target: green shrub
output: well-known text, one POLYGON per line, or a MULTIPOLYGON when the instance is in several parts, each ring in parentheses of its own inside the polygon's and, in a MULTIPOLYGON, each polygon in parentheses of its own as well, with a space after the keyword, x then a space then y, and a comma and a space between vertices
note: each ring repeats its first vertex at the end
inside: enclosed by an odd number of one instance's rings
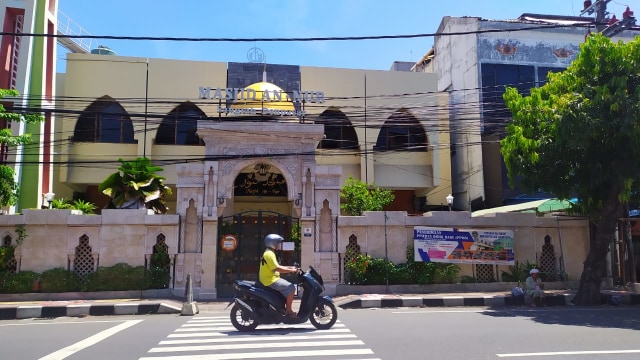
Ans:
POLYGON ((433 281, 435 284, 451 284, 456 282, 458 274, 460 270, 459 266, 455 264, 443 263, 435 263, 436 265, 435 269, 435 273, 433 281))
POLYGON ((462 275, 460 279, 460 283, 475 283, 478 281, 472 276, 466 275, 462 275))
POLYGON ((62 268, 54 268, 43 272, 40 276, 39 284, 41 292, 53 293, 60 292, 67 292, 78 291, 80 288, 80 279, 76 273, 62 268))
POLYGON ((398 264, 394 266, 391 270, 389 282, 391 284, 414 284, 409 266, 406 262, 402 264, 398 264))
POLYGON ((51 209, 72 209, 72 205, 67 198, 58 198, 51 201, 50 206, 51 209))
POLYGON ((508 271, 501 271, 501 280, 505 282, 514 282, 519 285, 524 282, 529 275, 530 270, 536 267, 536 263, 527 261, 523 263, 516 260, 513 265, 508 266, 508 271))
POLYGON ((382 285, 387 283, 387 279, 391 276, 395 269, 395 265, 390 261, 383 258, 372 258, 368 263, 364 284, 369 285, 382 285))
POLYGON ((95 272, 87 274, 83 280, 82 291, 112 291, 135 290, 142 290, 147 288, 145 275, 146 271, 143 266, 133 267, 124 263, 120 263, 110 267, 99 267, 95 272))
POLYGON ((38 278, 39 274, 35 272, 31 271, 23 271, 15 273, 5 272, 0 277, 0 292, 5 293, 26 293, 33 292, 35 283, 38 278))
POLYGON ((407 265, 411 280, 413 284, 431 284, 434 282, 435 270, 436 266, 435 263, 429 262, 416 262, 411 261, 407 265))
POLYGON ((153 253, 150 258, 149 269, 147 273, 147 288, 154 289, 161 289, 169 287, 171 263, 169 256, 165 250, 159 247, 158 252, 153 253))
POLYGON ((7 268, 9 264, 14 257, 15 250, 15 246, 0 246, 0 271, 11 270, 7 268))
POLYGON ((365 283, 367 275, 367 271, 369 263, 372 259, 370 255, 358 254, 355 257, 346 263, 346 268, 348 272, 348 283, 353 284, 359 285, 365 283))
POLYGON ((97 207, 97 206, 90 202, 87 202, 81 199, 76 199, 73 203, 71 207, 72 209, 76 209, 77 210, 82 211, 83 214, 90 215, 94 214, 97 207))
POLYGON ((402 264, 395 264, 390 261, 383 258, 374 258, 368 255, 358 254, 351 260, 345 264, 348 274, 347 279, 347 283, 358 285, 381 285, 387 283, 387 276, 390 285, 403 284, 432 284, 436 283, 441 284, 456 282, 460 269, 458 265, 454 264, 427 262, 417 262, 413 260, 413 246, 407 248, 407 262, 402 264))
POLYGON ((169 287, 170 277, 170 273, 164 269, 160 267, 155 267, 148 270, 147 275, 147 279, 146 288, 153 289, 163 289, 169 287))
POLYGON ((65 198, 61 198, 55 199, 51 202, 51 209, 66 209, 77 210, 82 211, 83 214, 93 214, 97 206, 90 202, 85 201, 81 199, 77 199, 72 202, 65 198))

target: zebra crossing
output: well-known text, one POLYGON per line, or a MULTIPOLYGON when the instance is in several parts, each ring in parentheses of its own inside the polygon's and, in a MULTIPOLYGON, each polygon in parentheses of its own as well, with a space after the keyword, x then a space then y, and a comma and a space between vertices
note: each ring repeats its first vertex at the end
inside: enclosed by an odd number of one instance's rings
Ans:
POLYGON ((232 325, 228 316, 196 316, 167 336, 167 338, 148 351, 148 356, 142 357, 138 360, 222 360, 280 358, 304 358, 344 360, 348 359, 375 360, 373 351, 362 341, 339 321, 330 330, 317 330, 309 323, 294 325, 260 325, 256 330, 249 332, 238 332, 232 325))

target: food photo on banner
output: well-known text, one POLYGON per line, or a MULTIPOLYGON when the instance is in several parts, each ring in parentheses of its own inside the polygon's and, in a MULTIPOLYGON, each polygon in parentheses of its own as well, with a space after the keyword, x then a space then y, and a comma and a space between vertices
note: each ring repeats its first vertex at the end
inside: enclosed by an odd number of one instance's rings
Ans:
POLYGON ((514 240, 514 234, 512 230, 479 229, 461 229, 429 227, 415 226, 414 231, 414 253, 415 261, 467 264, 480 264, 513 265, 515 261, 513 248, 514 240))

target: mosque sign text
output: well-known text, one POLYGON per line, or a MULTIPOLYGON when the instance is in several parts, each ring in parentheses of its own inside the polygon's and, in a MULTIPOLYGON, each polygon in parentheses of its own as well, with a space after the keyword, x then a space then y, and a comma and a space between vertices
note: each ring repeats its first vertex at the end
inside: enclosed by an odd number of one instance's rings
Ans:
POLYGON ((325 103, 324 92, 320 91, 303 91, 293 90, 290 96, 287 92, 280 90, 270 90, 266 89, 262 91, 262 97, 258 100, 256 89, 247 88, 222 88, 202 87, 199 87, 199 99, 223 100, 236 101, 261 101, 266 103, 271 102, 276 102, 311 103, 325 103))
POLYGON ((281 116, 295 116, 302 117, 306 115, 306 111, 302 110, 289 110, 266 108, 237 108, 223 107, 219 106, 217 110, 218 113, 229 115, 255 115, 260 114, 264 115, 281 116))

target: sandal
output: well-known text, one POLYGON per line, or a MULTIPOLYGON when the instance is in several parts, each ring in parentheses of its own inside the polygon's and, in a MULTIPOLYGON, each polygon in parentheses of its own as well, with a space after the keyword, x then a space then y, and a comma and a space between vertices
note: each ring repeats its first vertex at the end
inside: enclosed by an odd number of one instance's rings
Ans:
POLYGON ((285 315, 291 318, 297 318, 298 316, 296 312, 290 312, 285 315))

